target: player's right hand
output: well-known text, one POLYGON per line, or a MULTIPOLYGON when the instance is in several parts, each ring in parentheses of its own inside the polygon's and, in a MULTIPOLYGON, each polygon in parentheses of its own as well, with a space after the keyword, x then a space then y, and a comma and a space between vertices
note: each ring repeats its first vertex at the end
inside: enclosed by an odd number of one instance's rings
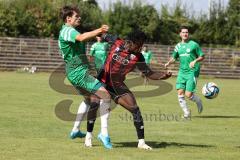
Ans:
POLYGON ((169 63, 165 63, 164 66, 166 69, 169 65, 169 63))
POLYGON ((101 28, 102 33, 104 33, 108 32, 109 28, 109 26, 107 25, 102 25, 101 28))

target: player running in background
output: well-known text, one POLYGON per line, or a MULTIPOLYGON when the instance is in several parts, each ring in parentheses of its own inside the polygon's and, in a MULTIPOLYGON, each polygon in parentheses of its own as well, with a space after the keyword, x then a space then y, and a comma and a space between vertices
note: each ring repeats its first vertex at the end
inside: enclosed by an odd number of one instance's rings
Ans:
POLYGON ((147 45, 144 45, 142 51, 142 53, 144 57, 145 61, 146 64, 150 66, 152 59, 152 51, 149 50, 147 45))
POLYGON ((189 40, 189 36, 188 29, 185 25, 180 28, 180 32, 181 42, 176 45, 174 50, 170 59, 165 65, 165 67, 167 67, 178 59, 179 59, 180 63, 179 70, 176 83, 176 87, 178 95, 178 99, 180 106, 182 109, 184 113, 184 118, 189 118, 191 115, 190 111, 187 105, 185 98, 185 96, 197 104, 199 114, 200 113, 201 113, 203 109, 202 103, 200 98, 195 94, 194 94, 196 87, 197 83, 197 79, 200 73, 200 63, 204 58, 204 54, 201 49, 199 45, 195 42, 191 40, 189 40))
MULTIPOLYGON (((92 31, 88 32, 82 34, 74 28, 79 27, 81 18, 79 14, 79 10, 75 7, 69 6, 65 6, 60 10, 60 15, 64 23, 60 31, 58 41, 61 54, 66 64, 66 75, 71 84, 76 88, 78 92, 84 96, 85 100, 91 107, 95 107, 94 101, 100 101, 101 126, 101 133, 104 140, 110 141, 108 134, 107 126, 107 122, 109 114, 110 100, 110 96, 106 89, 104 88, 102 83, 98 80, 89 74, 89 65, 85 51, 85 46, 84 41, 85 41, 98 35, 108 31, 108 25, 102 25, 102 27, 92 31)), ((79 128, 74 128, 69 136, 73 139, 77 137, 83 137, 86 135, 80 131, 79 128)), ((85 103, 82 103, 79 108, 77 118, 82 120, 83 115, 87 110, 85 103)), ((79 125, 75 123, 75 125, 79 125)))
POLYGON ((91 56, 90 58, 91 62, 93 58, 94 60, 94 64, 97 71, 99 71, 104 64, 107 56, 108 48, 108 43, 106 42, 102 42, 102 40, 101 36, 96 36, 97 42, 96 42, 91 46, 90 51, 90 56, 91 56))
MULTIPOLYGON (((142 51, 143 57, 144 55, 145 63, 150 67, 152 60, 152 51, 149 50, 147 45, 144 45, 142 51)), ((144 77, 144 84, 147 85, 148 81, 147 77, 144 77)))
MULTIPOLYGON (((146 65, 144 57, 141 53, 141 49, 143 44, 146 37, 144 33, 139 31, 134 31, 128 35, 128 37, 124 40, 116 37, 109 34, 105 34, 102 36, 104 40, 111 44, 112 44, 106 61, 104 67, 99 74, 98 79, 105 84, 106 84, 106 88, 110 94, 115 103, 119 104, 130 112, 131 112, 136 130, 138 138, 138 148, 145 149, 153 149, 145 143, 144 136, 144 126, 143 119, 141 114, 140 109, 133 94, 124 83, 126 76, 129 72, 133 71, 136 66, 145 76, 151 79, 156 80, 166 79, 170 77, 172 73, 158 72, 160 73, 154 72, 146 65)), ((92 140, 92 130, 88 130, 87 135, 85 139, 85 146, 92 146, 91 142, 92 140)), ((91 129, 93 129, 93 123, 91 123, 91 129)))

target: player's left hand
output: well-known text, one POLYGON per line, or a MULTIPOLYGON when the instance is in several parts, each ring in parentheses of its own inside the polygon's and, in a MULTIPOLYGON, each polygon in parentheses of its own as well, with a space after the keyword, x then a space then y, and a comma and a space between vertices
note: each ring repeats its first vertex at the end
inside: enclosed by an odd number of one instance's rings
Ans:
POLYGON ((195 66, 196 61, 195 60, 191 62, 190 61, 189 67, 192 68, 195 66))

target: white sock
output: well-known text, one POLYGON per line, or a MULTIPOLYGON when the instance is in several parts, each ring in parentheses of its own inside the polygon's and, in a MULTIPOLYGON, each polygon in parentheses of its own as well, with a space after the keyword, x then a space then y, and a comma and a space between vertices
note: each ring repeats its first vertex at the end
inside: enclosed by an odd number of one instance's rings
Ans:
POLYGON ((196 103, 201 103, 201 100, 197 95, 193 94, 190 98, 190 100, 196 103))
POLYGON ((143 139, 139 139, 138 142, 138 144, 144 144, 145 142, 145 140, 143 139))
POLYGON ((89 107, 85 102, 86 101, 82 101, 78 109, 76 120, 75 120, 73 129, 71 130, 74 131, 74 132, 79 130, 80 129, 80 125, 82 121, 84 118, 84 117, 86 114, 89 107))
POLYGON ((86 135, 86 139, 91 138, 93 137, 92 132, 87 132, 86 135))
POLYGON ((100 107, 99 109, 101 121, 101 134, 104 136, 108 136, 108 120, 110 113, 110 100, 105 100, 101 99, 100 102, 100 107))
POLYGON ((178 95, 178 98, 180 106, 182 109, 184 113, 184 115, 188 115, 190 111, 189 111, 186 101, 184 97, 184 95, 178 95))

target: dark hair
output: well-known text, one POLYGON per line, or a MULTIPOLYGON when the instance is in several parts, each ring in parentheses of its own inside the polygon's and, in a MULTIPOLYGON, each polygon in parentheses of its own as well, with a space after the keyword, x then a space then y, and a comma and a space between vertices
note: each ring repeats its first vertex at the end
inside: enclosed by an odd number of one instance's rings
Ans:
POLYGON ((136 31, 131 32, 127 35, 126 40, 129 40, 133 42, 134 43, 138 42, 142 42, 143 43, 147 38, 146 34, 143 32, 139 30, 134 30, 136 31))
POLYGON ((70 18, 74 13, 75 12, 79 14, 79 9, 75 6, 65 6, 61 8, 60 12, 60 16, 64 22, 65 20, 66 22, 66 18, 69 16, 70 18))
POLYGON ((181 30, 184 29, 188 29, 189 31, 189 27, 187 26, 183 26, 185 25, 181 26, 179 32, 183 31, 181 30))

